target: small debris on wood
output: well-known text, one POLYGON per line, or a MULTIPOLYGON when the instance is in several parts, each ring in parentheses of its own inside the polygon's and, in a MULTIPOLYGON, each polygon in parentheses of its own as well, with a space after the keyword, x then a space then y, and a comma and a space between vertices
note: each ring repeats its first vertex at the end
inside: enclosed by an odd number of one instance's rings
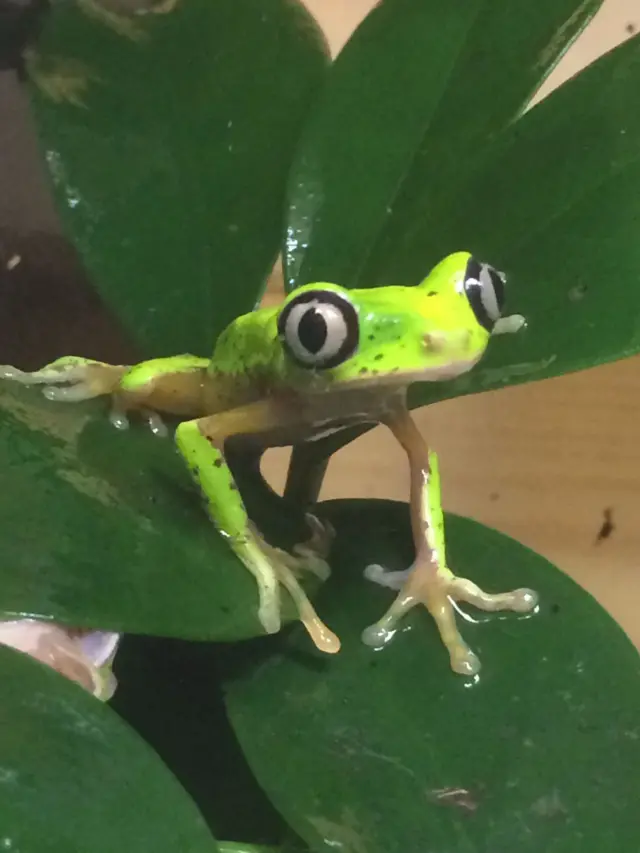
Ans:
POLYGON ((628 22, 625 28, 627 33, 629 34, 633 34, 636 32, 637 28, 635 23, 631 22, 628 22))
POLYGON ((604 519, 596 537, 595 545, 596 545, 609 538, 615 530, 615 525, 613 521, 613 512, 612 508, 605 508, 603 512, 604 519))

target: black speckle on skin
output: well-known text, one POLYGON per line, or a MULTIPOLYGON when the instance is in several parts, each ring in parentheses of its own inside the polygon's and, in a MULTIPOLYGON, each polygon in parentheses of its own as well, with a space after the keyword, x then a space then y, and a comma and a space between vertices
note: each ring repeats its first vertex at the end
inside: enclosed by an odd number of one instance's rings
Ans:
POLYGON ((427 296, 430 297, 437 295, 437 291, 433 290, 427 293, 427 296))
POLYGON ((368 337, 369 342, 370 341, 374 341, 375 340, 375 336, 374 334, 370 334, 368 337))
POLYGON ((361 369, 360 367, 359 373, 360 375, 364 375, 368 373, 368 368, 364 367, 362 367, 361 369))
POLYGON ((550 612, 554 615, 558 614, 560 611, 560 607, 557 603, 553 603, 550 608, 550 612))
POLYGON ((222 467, 223 463, 223 462, 222 458, 218 458, 214 461, 214 465, 217 469, 218 468, 222 467))
POLYGON ((636 31, 636 25, 632 22, 628 22, 625 28, 627 33, 630 34, 634 34, 636 31))
POLYGON ((230 608, 226 605, 221 605, 220 610, 222 613, 226 615, 230 613, 230 608))
POLYGON ((375 361, 379 361, 383 359, 383 357, 384 357, 382 353, 378 353, 375 357, 374 359, 375 361))
POLYGON ((229 486, 230 490, 233 491, 237 492, 238 491, 238 487, 235 482, 231 482, 229 486))

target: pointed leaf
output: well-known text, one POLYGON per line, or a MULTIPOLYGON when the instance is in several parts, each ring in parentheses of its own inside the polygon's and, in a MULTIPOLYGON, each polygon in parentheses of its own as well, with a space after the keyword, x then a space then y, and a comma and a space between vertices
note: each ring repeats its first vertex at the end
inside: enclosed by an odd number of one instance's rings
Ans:
POLYGON ((508 850, 530 853, 598 853, 603 850, 632 853, 637 850, 637 775, 640 758, 640 657, 618 626, 587 593, 537 555, 507 537, 463 518, 446 517, 451 568, 492 590, 531 585, 541 593, 541 611, 528 618, 472 612, 461 622, 464 636, 480 657, 484 668, 474 681, 453 674, 428 613, 413 611, 388 648, 378 652, 362 644, 359 633, 386 610, 392 593, 362 580, 365 565, 379 561, 392 569, 403 568, 412 557, 408 507, 384 501, 336 501, 324 506, 338 532, 333 575, 318 597, 318 610, 344 641, 340 654, 320 659, 297 627, 278 641, 282 651, 227 682, 227 703, 233 725, 258 780, 291 825, 315 851, 343 850, 389 853, 411 850, 463 853, 508 850))
MULTIPOLYGON (((288 287, 312 281, 334 281, 349 287, 405 282, 387 258, 400 238, 427 206, 436 216, 442 202, 463 185, 467 174, 490 146, 494 137, 515 119, 560 57, 601 5, 601 0, 539 0, 518 4, 487 0, 453 3, 446 0, 385 0, 366 18, 337 59, 304 134, 291 175, 285 256, 288 287)), ((423 251, 420 257, 422 275, 440 258, 423 251)))
POLYGON ((2 683, 2 702, 0 708, 0 823, 3 848, 32 853, 112 853, 117 850, 139 853, 153 850, 157 853, 216 853, 218 847, 193 803, 148 745, 103 704, 54 671, 19 652, 0 646, 0 676, 2 683))
POLYGON ((413 258, 426 249, 446 253, 455 247, 470 246, 477 255, 494 260, 508 275, 508 309, 525 315, 529 327, 516 334, 496 338, 477 369, 453 382, 414 388, 413 406, 443 398, 558 375, 629 356, 639 351, 640 289, 636 286, 640 257, 637 222, 640 216, 640 122, 636 105, 640 81, 640 39, 633 39, 605 56, 531 110, 496 141, 481 166, 458 195, 439 210, 439 215, 410 228, 398 243, 396 260, 413 258), (466 203, 467 199, 482 199, 482 216, 466 203))
POLYGON ((311 18, 300 4, 286 0, 182 0, 146 7, 146 13, 127 15, 101 5, 102 0, 55 2, 30 66, 32 102, 41 148, 66 233, 74 242, 98 290, 148 356, 186 351, 208 356, 216 336, 234 316, 254 308, 278 252, 285 180, 301 121, 323 76, 327 54, 311 18))

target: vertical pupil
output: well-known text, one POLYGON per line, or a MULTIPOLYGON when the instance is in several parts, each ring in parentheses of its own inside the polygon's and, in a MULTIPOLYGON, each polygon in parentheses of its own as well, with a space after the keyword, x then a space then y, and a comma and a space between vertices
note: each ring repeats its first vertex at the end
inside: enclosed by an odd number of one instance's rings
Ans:
POLYGON ((315 308, 311 308, 305 312, 300 320, 298 328, 298 337, 300 342, 305 349, 312 354, 316 354, 321 350, 325 343, 327 338, 327 325, 322 313, 315 308))

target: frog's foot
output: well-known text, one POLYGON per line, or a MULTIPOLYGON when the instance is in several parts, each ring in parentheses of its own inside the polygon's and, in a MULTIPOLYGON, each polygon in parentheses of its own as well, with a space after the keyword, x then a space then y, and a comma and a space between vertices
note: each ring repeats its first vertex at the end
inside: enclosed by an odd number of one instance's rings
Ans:
POLYGON ((413 570, 413 566, 405 570, 395 571, 389 571, 379 564, 371 564, 365 568, 363 574, 366 579, 381 586, 396 590, 400 590, 410 575, 413 570))
POLYGON ((311 532, 309 539, 294 546, 292 555, 286 555, 292 569, 298 575, 309 571, 322 581, 326 581, 330 575, 330 567, 327 561, 335 535, 335 530, 329 522, 323 522, 311 513, 307 513, 305 517, 311 532))
POLYGON ((256 529, 252 528, 255 544, 247 546, 249 560, 247 564, 257 580, 259 592, 259 619, 267 633, 277 633, 281 625, 278 585, 284 586, 296 606, 299 618, 316 647, 321 651, 332 654, 340 650, 340 640, 320 619, 299 581, 299 577, 308 571, 325 581, 331 573, 326 559, 334 533, 331 525, 324 525, 312 516, 307 516, 311 529, 311 538, 306 542, 295 547, 292 553, 268 544, 256 529))
MULTIPOLYGON (((137 411, 147 423, 150 430, 154 435, 165 438, 169 435, 169 430, 162 417, 156 412, 150 409, 140 408, 137 411)), ((129 418, 125 409, 119 403, 114 401, 112 408, 109 414, 110 423, 116 428, 120 430, 127 430, 130 425, 129 418)))
MULTIPOLYGON (((42 386, 42 393, 47 399, 57 402, 78 402, 108 395, 112 396, 112 408, 108 418, 113 426, 121 430, 127 429, 130 425, 126 410, 127 402, 126 396, 120 393, 121 380, 130 368, 122 365, 112 365, 82 357, 64 356, 36 371, 27 372, 10 365, 0 366, 0 379, 10 380, 27 386, 38 385, 42 386)), ((157 412, 143 406, 136 406, 136 410, 146 421, 152 433, 159 436, 167 436, 168 430, 162 418, 157 412)))
POLYGON ((369 579, 386 586, 400 587, 399 594, 385 615, 376 623, 363 632, 362 638, 365 643, 374 647, 381 647, 391 640, 402 617, 415 606, 424 605, 433 616, 442 640, 449 654, 452 668, 457 673, 470 676, 479 673, 480 661, 473 651, 466 645, 457 628, 454 603, 462 601, 469 603, 485 611, 497 611, 508 610, 520 613, 530 612, 537 604, 538 598, 534 590, 523 588, 496 594, 487 593, 470 580, 457 577, 447 569, 435 570, 432 564, 419 562, 406 572, 385 572, 378 566, 368 567, 364 575, 369 579))
POLYGON ((127 368, 123 366, 110 365, 81 357, 64 356, 36 371, 28 372, 9 365, 0 366, 0 379, 10 380, 25 385, 43 385, 42 393, 47 399, 62 402, 77 402, 109 394, 116 390, 127 368))

